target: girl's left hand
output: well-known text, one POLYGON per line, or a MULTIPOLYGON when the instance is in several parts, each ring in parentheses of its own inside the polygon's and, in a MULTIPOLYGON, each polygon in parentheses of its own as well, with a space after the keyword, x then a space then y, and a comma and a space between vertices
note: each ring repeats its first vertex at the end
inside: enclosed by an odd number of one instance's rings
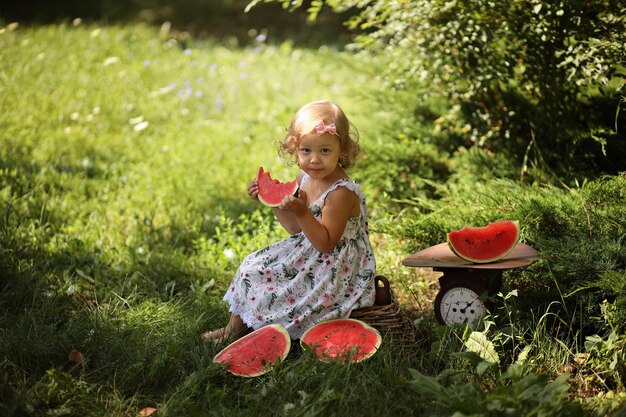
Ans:
POLYGON ((292 213, 296 215, 301 214, 308 211, 307 201, 307 197, 306 192, 300 189, 297 197, 292 195, 285 196, 279 205, 279 209, 292 213))

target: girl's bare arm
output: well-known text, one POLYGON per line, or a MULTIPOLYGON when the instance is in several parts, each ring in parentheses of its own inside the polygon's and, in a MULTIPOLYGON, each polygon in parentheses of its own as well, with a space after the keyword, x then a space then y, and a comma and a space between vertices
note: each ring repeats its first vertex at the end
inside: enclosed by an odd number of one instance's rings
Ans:
POLYGON ((336 246, 344 231, 349 218, 358 213, 358 197, 351 191, 344 187, 339 187, 327 195, 322 213, 321 222, 316 219, 306 205, 306 193, 302 192, 300 197, 296 197, 290 196, 285 198, 281 204, 281 211, 292 213, 300 228, 312 244, 318 251, 323 253, 332 251, 336 246))

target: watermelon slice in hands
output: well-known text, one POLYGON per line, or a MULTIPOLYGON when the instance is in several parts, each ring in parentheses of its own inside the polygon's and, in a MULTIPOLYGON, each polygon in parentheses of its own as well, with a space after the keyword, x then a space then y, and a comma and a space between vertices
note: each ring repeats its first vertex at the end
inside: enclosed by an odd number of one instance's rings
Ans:
POLYGON ((284 183, 276 179, 272 179, 270 173, 263 170, 263 167, 260 167, 257 175, 258 191, 259 189, 258 197, 259 201, 265 205, 271 207, 277 207, 286 195, 295 195, 298 189, 298 185, 296 180, 284 183))
POLYGON ((447 243, 451 250, 458 256, 463 259, 473 263, 488 263, 495 262, 503 258, 511 252, 516 246, 518 242, 520 230, 518 221, 505 220, 501 220, 482 227, 467 227, 447 233, 447 243))
POLYGON ((359 320, 347 318, 343 319, 335 319, 321 322, 307 329, 301 338, 300 342, 302 346, 309 349, 321 360, 327 362, 337 361, 342 362, 350 361, 356 363, 367 359, 376 353, 382 342, 382 338, 378 330, 359 320))

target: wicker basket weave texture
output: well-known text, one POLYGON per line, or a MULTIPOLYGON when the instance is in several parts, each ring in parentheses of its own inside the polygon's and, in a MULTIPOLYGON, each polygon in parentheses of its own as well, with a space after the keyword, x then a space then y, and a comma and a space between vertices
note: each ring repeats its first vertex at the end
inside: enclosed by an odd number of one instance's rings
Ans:
POLYGON ((377 329, 384 338, 388 338, 396 342, 415 342, 415 329, 412 321, 405 313, 401 307, 394 293, 391 289, 387 278, 383 276, 377 276, 375 280, 376 282, 377 299, 385 299, 384 292, 388 292, 390 300, 388 304, 357 309, 352 312, 350 317, 364 322, 377 329), (383 296, 378 298, 379 292, 383 292, 383 296))

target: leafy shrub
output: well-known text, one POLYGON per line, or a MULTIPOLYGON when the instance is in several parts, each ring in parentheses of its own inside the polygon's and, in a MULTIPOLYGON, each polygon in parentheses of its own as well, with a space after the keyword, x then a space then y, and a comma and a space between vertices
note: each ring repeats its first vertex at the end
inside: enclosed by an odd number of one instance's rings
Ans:
POLYGON ((418 195, 423 195, 429 197, 435 196, 435 190, 431 183, 433 181, 440 181, 448 177, 449 169, 445 162, 445 154, 439 151, 435 146, 419 142, 403 134, 398 134, 398 138, 391 138, 385 143, 371 147, 368 153, 363 155, 359 162, 359 177, 373 188, 373 195, 376 196, 380 193, 389 195, 395 200, 400 200, 418 195))
MULTIPOLYGON (((604 172, 616 173, 626 155, 626 143, 621 132, 624 121, 624 84, 626 49, 622 38, 626 28, 626 8, 622 2, 611 0, 578 1, 568 0, 552 3, 524 0, 506 1, 492 0, 470 1, 421 0, 406 2, 383 0, 365 1, 326 1, 337 12, 355 8, 359 11, 346 22, 359 35, 355 45, 390 57, 389 74, 393 87, 414 88, 425 83, 431 91, 425 97, 442 95, 449 98, 452 105, 437 121, 441 141, 455 143, 459 146, 479 146, 505 152, 520 163, 526 155, 525 168, 551 172, 569 177, 604 172)), ((312 2, 309 13, 316 18, 324 2, 312 2)), ((286 7, 296 7, 303 2, 277 0, 286 7)), ((428 101, 419 93, 413 105, 423 105, 428 101)))
MULTIPOLYGON (((553 416, 584 416, 583 410, 580 404, 570 401, 568 397, 569 384, 567 382, 567 375, 562 375, 551 382, 548 375, 542 375, 528 372, 525 366, 513 363, 503 374, 496 371, 492 387, 486 388, 483 381, 470 371, 455 369, 446 369, 436 377, 428 376, 414 369, 410 369, 412 378, 408 383, 411 388, 438 406, 443 415, 468 416, 526 416, 530 415, 553 416)), ((475 357, 476 369, 480 375, 494 363, 483 360, 477 355, 463 355, 469 357, 475 357)), ((463 353, 471 353, 470 349, 463 353)))
POLYGON ((584 352, 577 353, 576 362, 582 365, 583 368, 587 368, 590 375, 590 379, 596 380, 598 384, 608 387, 613 390, 623 390, 626 383, 626 338, 622 332, 624 331, 624 324, 623 317, 620 316, 615 305, 610 303, 605 300, 600 307, 602 313, 598 320, 603 321, 606 325, 605 335, 594 334, 586 337, 584 344, 584 352))
POLYGON ((533 187, 509 180, 489 180, 474 182, 453 182, 437 187, 441 200, 417 198, 405 201, 406 208, 382 228, 399 240, 408 239, 408 253, 445 241, 446 232, 468 225, 480 226, 499 219, 519 219, 522 227, 522 240, 539 250, 539 260, 529 267, 507 271, 504 282, 510 287, 520 289, 520 307, 527 312, 557 300, 568 310, 564 317, 572 317, 573 312, 578 311, 581 317, 580 325, 588 334, 597 331, 598 323, 591 318, 600 315, 599 306, 604 299, 615 302, 622 318, 626 318, 624 283, 626 273, 626 177, 618 176, 595 180, 578 189, 563 190, 553 187, 533 187))

